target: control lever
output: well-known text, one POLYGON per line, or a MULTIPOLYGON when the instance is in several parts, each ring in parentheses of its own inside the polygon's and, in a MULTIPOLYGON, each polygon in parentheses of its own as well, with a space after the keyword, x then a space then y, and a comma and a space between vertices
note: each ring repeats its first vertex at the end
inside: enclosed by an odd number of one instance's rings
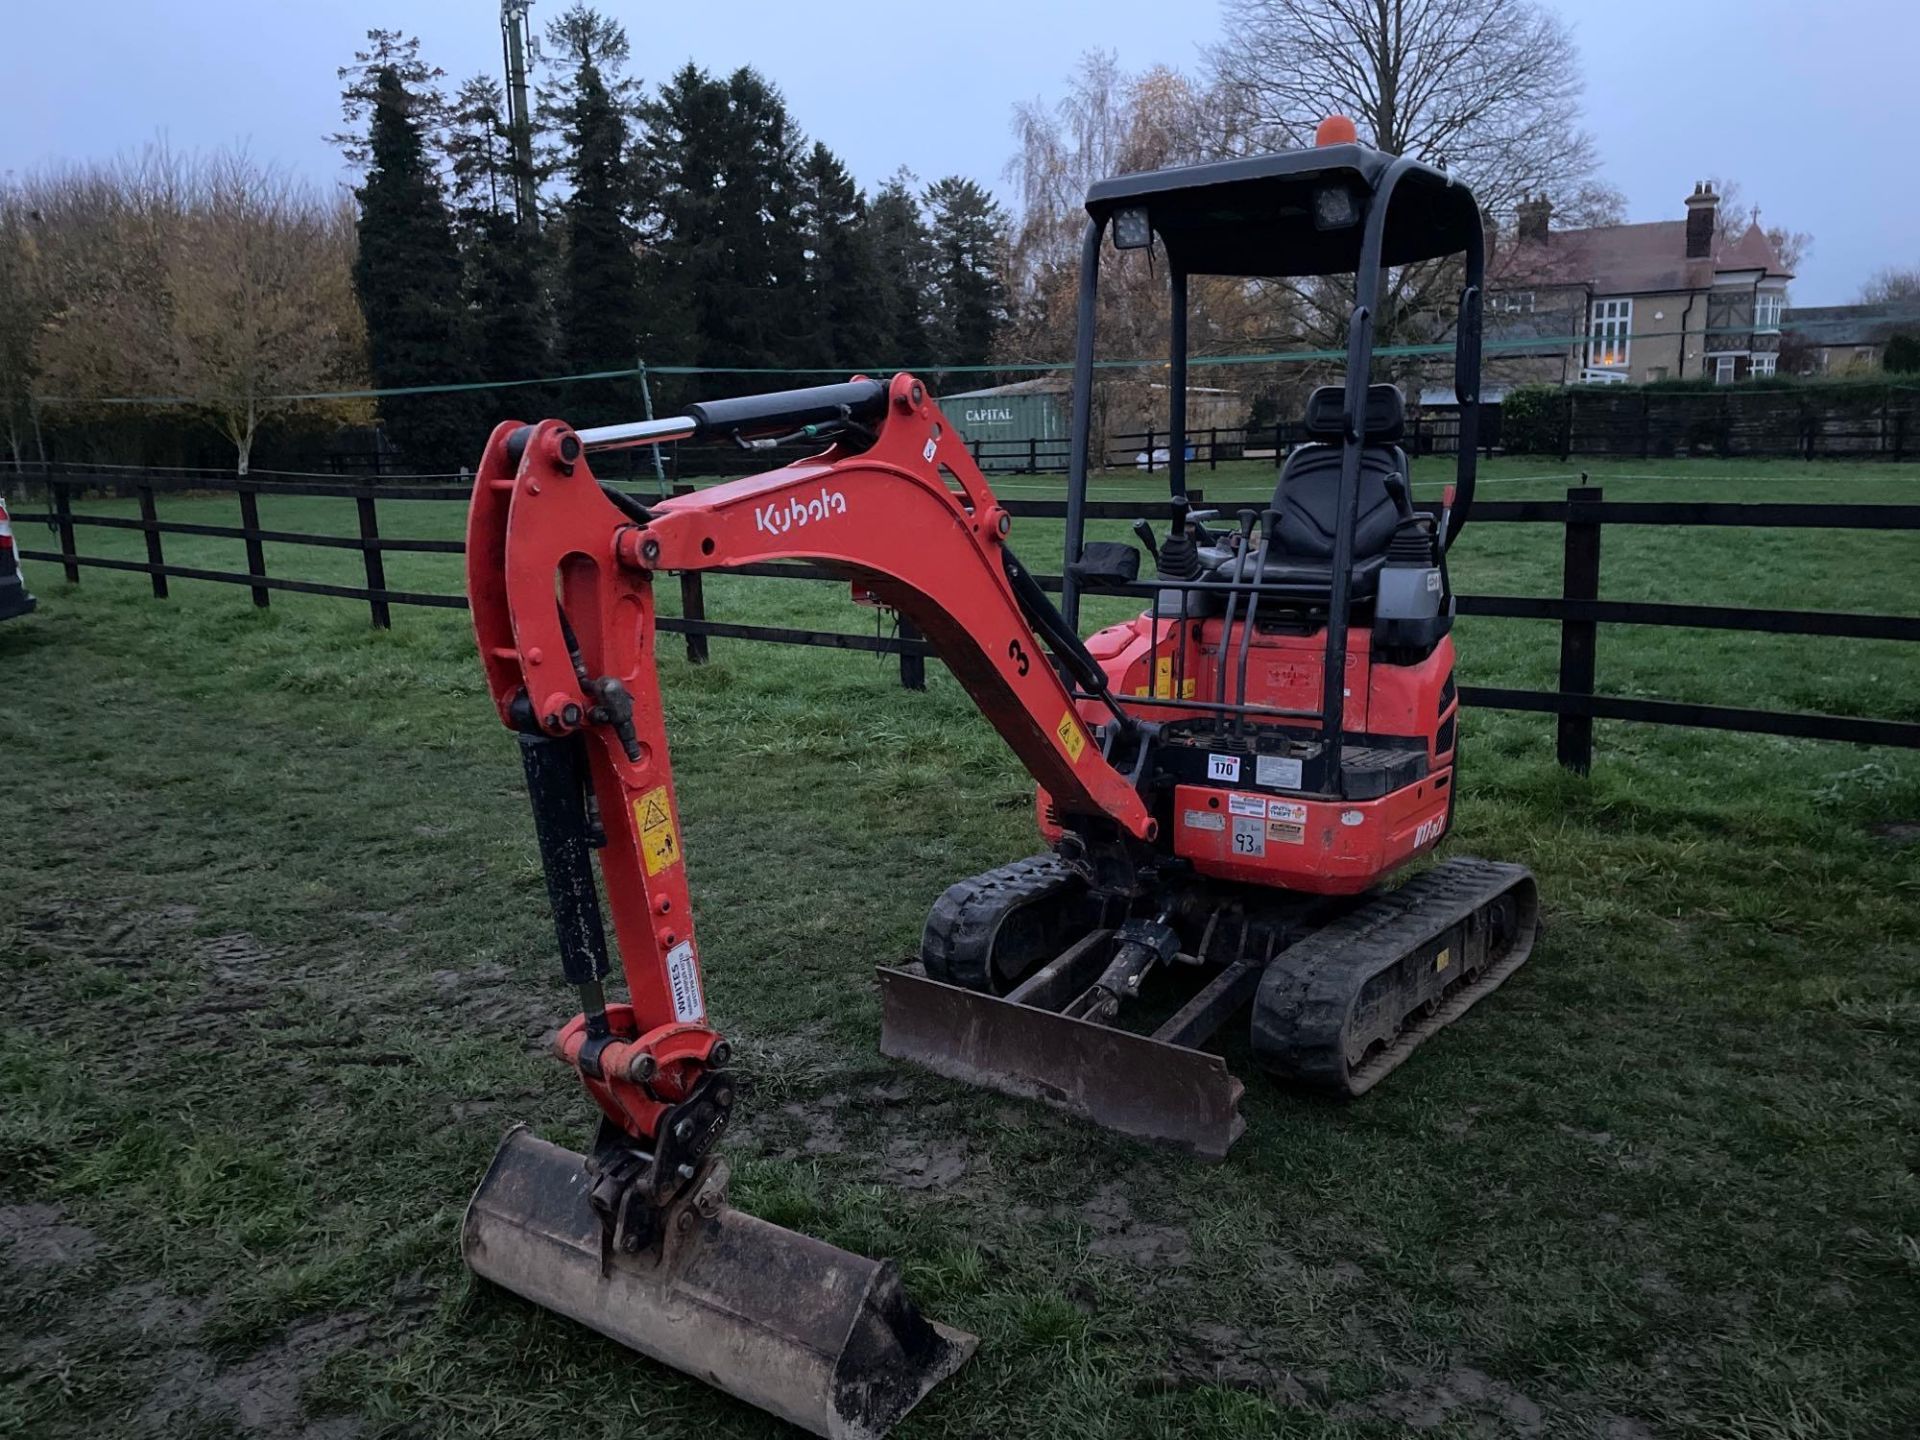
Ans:
POLYGON ((1132 528, 1157 566, 1160 553, 1151 522, 1144 518, 1134 520, 1132 528))
POLYGON ((1252 550, 1251 537, 1259 517, 1257 512, 1249 508, 1238 511, 1239 528, 1237 553, 1235 557, 1233 580, 1229 589, 1227 606, 1214 659, 1215 673, 1218 678, 1217 703, 1226 706, 1227 648, 1232 634, 1248 560, 1252 550))
MULTIPOLYGON (((1258 546, 1254 586, 1248 597, 1246 612, 1241 628, 1236 661, 1236 685, 1237 703, 1244 708, 1247 702, 1247 673, 1251 641, 1255 626, 1262 585, 1281 517, 1278 510, 1268 509, 1261 512, 1258 523, 1260 538, 1258 546)), ((1241 734, 1245 731, 1246 715, 1243 709, 1233 716, 1234 733, 1241 734)))

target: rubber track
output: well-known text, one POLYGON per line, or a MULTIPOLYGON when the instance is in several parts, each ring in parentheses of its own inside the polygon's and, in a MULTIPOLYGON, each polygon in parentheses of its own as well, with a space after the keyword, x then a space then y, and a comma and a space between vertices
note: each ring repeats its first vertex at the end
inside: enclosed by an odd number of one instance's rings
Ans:
POLYGON ((923 935, 921 957, 928 975, 933 979, 991 993, 995 990, 991 961, 994 943, 1004 919, 1015 909, 1065 893, 1084 882, 1051 852, 1007 864, 951 884, 932 907, 923 935))
POLYGON ((1458 856, 1343 915, 1283 952, 1266 971, 1253 1007, 1252 1042, 1259 1061, 1271 1073, 1345 1096, 1359 1096, 1396 1068, 1423 1041, 1462 1015, 1527 960, 1538 931, 1538 901, 1531 873, 1517 865, 1458 856), (1435 1012, 1402 1029, 1391 1043, 1350 1072, 1346 1060, 1346 1031, 1350 1013, 1368 982, 1469 916, 1509 893, 1515 894, 1518 928, 1505 955, 1492 957, 1474 979, 1450 991, 1435 1012))

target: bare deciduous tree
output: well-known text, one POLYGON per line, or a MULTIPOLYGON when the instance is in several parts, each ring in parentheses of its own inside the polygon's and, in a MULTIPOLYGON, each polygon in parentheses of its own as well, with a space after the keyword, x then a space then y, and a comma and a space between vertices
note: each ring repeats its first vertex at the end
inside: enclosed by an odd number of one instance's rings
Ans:
MULTIPOLYGON (((1232 118, 1228 126, 1255 150, 1311 144, 1318 121, 1335 112, 1353 119, 1363 142, 1440 165, 1465 180, 1490 219, 1508 217, 1525 197, 1545 195, 1568 224, 1616 223, 1623 203, 1619 193, 1598 181, 1594 143, 1579 125, 1582 84, 1575 45, 1566 24, 1533 0, 1224 0, 1226 40, 1208 51, 1218 102, 1232 118)), ((1459 270, 1448 263, 1408 266, 1390 276, 1375 332, 1381 344, 1440 340, 1448 331, 1459 270)), ((1343 343, 1352 285, 1336 280, 1290 284, 1298 340, 1314 348, 1337 349, 1343 343)))
POLYGON ((0 423, 4 424, 8 452, 16 464, 27 458, 30 439, 34 454, 39 454, 35 408, 36 344, 45 322, 49 302, 46 269, 31 202, 22 188, 10 185, 0 189, 0 423))
POLYGON ((1920 266, 1908 267, 1889 267, 1876 272, 1863 286, 1860 292, 1860 303, 1877 304, 1908 300, 1920 300, 1920 266))
POLYGON ((32 177, 23 185, 42 264, 44 316, 33 352, 38 400, 60 404, 71 414, 103 410, 107 398, 152 396, 163 381, 167 310, 164 276, 169 231, 182 206, 182 164, 168 150, 152 147, 136 155, 105 164, 56 170, 32 177))
POLYGON ((1239 112, 1237 127, 1258 147, 1310 145, 1317 122, 1333 112, 1353 118, 1362 138, 1382 149, 1444 165, 1467 180, 1486 211, 1506 215, 1526 195, 1545 194, 1572 224, 1603 223, 1619 212, 1619 196, 1596 182, 1597 159, 1592 140, 1578 125, 1582 83, 1574 41, 1564 22, 1532 0, 1224 0, 1225 39, 1207 52, 1223 101, 1239 112))
MULTIPOLYGON (((362 372, 363 329, 352 287, 353 216, 344 204, 327 204, 279 171, 257 167, 242 155, 222 154, 207 161, 167 248, 166 283, 171 304, 166 357, 170 388, 208 418, 235 447, 237 471, 245 475, 262 419, 303 404, 310 408, 323 402, 298 397, 346 387, 362 372)), ((345 420, 357 412, 349 403, 325 402, 345 420)))
POLYGON ((93 419, 147 407, 182 406, 213 424, 235 447, 237 469, 244 474, 262 421, 297 407, 349 419, 365 413, 365 404, 299 398, 365 384, 361 319, 351 289, 352 217, 346 208, 234 153, 193 161, 156 146, 128 159, 30 176, 0 199, 0 275, 24 281, 0 290, 0 378, 14 454, 22 450, 21 417, 30 424, 40 405, 57 403, 66 415, 93 419))
MULTIPOLYGON (((1019 210, 1008 252, 1011 317, 998 346, 1002 359, 1058 359, 1071 353, 1076 319, 1076 291, 1087 187, 1103 177, 1204 161, 1232 150, 1217 108, 1202 84, 1163 65, 1130 76, 1109 52, 1090 51, 1070 75, 1065 96, 1051 106, 1035 101, 1016 106, 1013 128, 1018 148, 1006 171, 1018 191, 1019 210)), ((1096 326, 1103 356, 1150 359, 1166 354, 1168 303, 1165 258, 1108 249, 1102 254, 1100 300, 1096 326)), ((1192 348, 1196 355, 1246 342, 1255 309, 1249 287, 1236 281, 1195 279, 1190 295, 1192 348)), ((1103 374, 1096 399, 1100 428, 1133 429, 1154 422, 1166 399, 1153 393, 1147 371, 1103 374)))

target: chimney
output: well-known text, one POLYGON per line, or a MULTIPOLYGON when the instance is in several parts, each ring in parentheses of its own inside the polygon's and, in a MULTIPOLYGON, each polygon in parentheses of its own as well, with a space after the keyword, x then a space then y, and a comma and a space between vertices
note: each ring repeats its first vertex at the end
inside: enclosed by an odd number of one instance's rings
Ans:
POLYGON ((1516 208, 1517 228, 1517 239, 1522 243, 1547 243, 1552 207, 1550 200, 1543 194, 1519 203, 1516 208))
POLYGON ((1708 182, 1699 182, 1686 202, 1686 257, 1690 259, 1707 258, 1712 252, 1719 200, 1708 182))

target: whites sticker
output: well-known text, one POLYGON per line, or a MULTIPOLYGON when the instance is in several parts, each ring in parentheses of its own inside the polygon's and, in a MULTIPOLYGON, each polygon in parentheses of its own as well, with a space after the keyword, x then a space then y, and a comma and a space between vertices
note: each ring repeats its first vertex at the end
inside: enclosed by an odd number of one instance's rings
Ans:
POLYGON ((1307 806, 1302 803, 1273 800, 1268 803, 1268 818, 1265 832, 1268 839, 1285 844, 1304 844, 1307 815, 1307 806))
POLYGON ((1265 828, 1262 819, 1235 817, 1232 823, 1232 847, 1234 854, 1241 856, 1265 857, 1265 828))
POLYGON ((676 1019, 681 1022, 699 1022, 705 1017, 704 1003, 691 941, 684 941, 667 951, 666 964, 676 1019))
POLYGON ((1190 829, 1210 831, 1221 831, 1225 829, 1226 817, 1214 811, 1186 810, 1183 814, 1183 824, 1190 829))
POLYGON ((1210 754, 1208 756, 1207 779, 1215 781, 1237 782, 1240 777, 1241 757, 1233 755, 1210 754))
POLYGON ((1299 789, 1302 782, 1302 762, 1296 758, 1263 755, 1256 758, 1256 783, 1260 786, 1277 789, 1299 789))
POLYGON ((1234 793, 1228 796, 1230 814, 1237 816, 1248 816, 1261 817, 1265 815, 1266 801, 1262 796, 1234 793))

